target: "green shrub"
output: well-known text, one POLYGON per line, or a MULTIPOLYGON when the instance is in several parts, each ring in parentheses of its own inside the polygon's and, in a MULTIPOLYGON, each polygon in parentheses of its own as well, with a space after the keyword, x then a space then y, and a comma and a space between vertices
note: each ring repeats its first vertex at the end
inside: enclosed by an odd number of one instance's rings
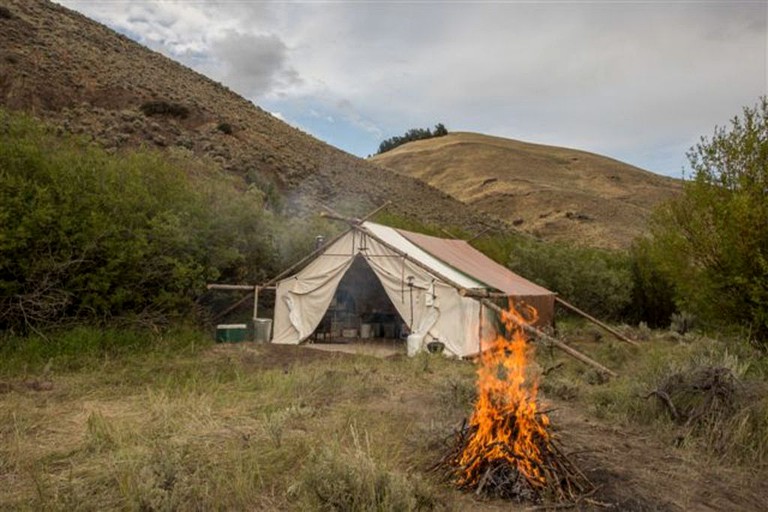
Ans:
POLYGON ((263 173, 254 170, 250 170, 245 177, 245 182, 249 185, 257 188, 263 193, 264 201, 264 206, 274 212, 278 213, 282 211, 284 206, 284 201, 274 180, 270 178, 263 173))
POLYGON ((705 138, 688 152, 688 157, 693 173, 692 178, 684 183, 683 194, 656 210, 651 225, 653 254, 677 292, 677 300, 681 308, 698 313, 700 322, 716 327, 733 323, 745 326, 752 330, 752 339, 768 351, 768 221, 768 136, 768 99, 763 97, 756 106, 744 109, 741 116, 732 119, 729 127, 716 127, 711 139, 705 138))
POLYGON ((631 248, 629 254, 632 285, 631 302, 625 316, 629 320, 635 322, 644 322, 652 328, 665 328, 669 326, 676 309, 674 289, 672 284, 654 257, 651 245, 647 239, 638 239, 631 248))
POLYGON ((559 243, 548 243, 521 239, 514 247, 508 257, 508 267, 528 279, 556 292, 564 299, 600 318, 615 320, 621 318, 631 301, 631 292, 633 286, 628 257, 622 253, 595 248, 577 247, 559 243))
POLYGON ((73 320, 103 321, 116 316, 131 315, 142 324, 161 324, 189 313, 208 282, 220 279, 258 279, 272 273, 277 264, 273 238, 274 222, 263 210, 263 194, 256 189, 237 193, 231 178, 222 175, 192 176, 159 153, 140 151, 114 156, 72 137, 58 137, 50 129, 25 117, 0 112, 0 324, 0 328, 21 332, 73 320))
POLYGON ((408 142, 444 136, 448 134, 446 127, 442 123, 438 123, 435 127, 434 131, 428 128, 424 129, 418 128, 409 129, 403 136, 394 136, 383 141, 380 144, 377 154, 382 154, 408 142))
POLYGON ((195 351, 210 344, 212 339, 208 334, 187 326, 180 325, 170 329, 156 331, 137 328, 133 325, 107 328, 82 325, 50 332, 45 335, 36 333, 25 336, 5 334, 0 337, 0 373, 12 374, 21 371, 35 372, 46 367, 58 369, 70 370, 99 365, 110 359, 135 354, 146 354, 151 353, 168 354, 191 350, 195 351))
POLYGON ((188 107, 178 103, 161 100, 154 100, 143 103, 140 107, 140 110, 147 116, 161 115, 162 116, 177 117, 185 120, 190 114, 188 107))
POLYGON ((233 133, 233 128, 231 124, 227 122, 220 122, 217 126, 218 130, 225 134, 230 135, 233 133))

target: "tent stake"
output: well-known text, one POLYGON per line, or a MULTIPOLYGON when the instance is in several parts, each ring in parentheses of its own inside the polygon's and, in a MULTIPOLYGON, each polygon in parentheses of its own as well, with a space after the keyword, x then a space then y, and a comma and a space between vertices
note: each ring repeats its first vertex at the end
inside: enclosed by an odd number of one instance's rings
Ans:
POLYGON ((570 310, 582 316, 591 322, 606 330, 620 340, 637 347, 641 345, 635 341, 628 338, 612 328, 583 311, 558 297, 555 297, 556 302, 570 310))

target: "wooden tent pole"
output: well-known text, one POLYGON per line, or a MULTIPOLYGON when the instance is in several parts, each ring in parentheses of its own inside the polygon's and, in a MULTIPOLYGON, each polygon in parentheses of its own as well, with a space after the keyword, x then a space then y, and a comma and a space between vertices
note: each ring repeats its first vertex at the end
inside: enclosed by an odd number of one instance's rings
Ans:
POLYGON ((487 226, 478 233, 473 236, 467 240, 466 239, 467 244, 477 239, 492 229, 491 227, 487 226))
MULTIPOLYGON (((320 247, 291 266, 267 282, 257 287, 261 289, 267 288, 272 286, 279 280, 292 272, 297 268, 317 255, 324 250, 326 246, 336 242, 351 230, 348 230, 341 233, 335 237, 329 242, 320 247)), ((244 296, 215 317, 213 321, 217 321, 236 309, 254 296, 255 287, 248 287, 252 291, 244 296)))
MULTIPOLYGON (((463 296, 468 296, 476 300, 501 315, 503 309, 491 301, 485 298, 472 297, 472 293, 456 283, 418 261, 408 256, 408 254, 369 233, 358 226, 353 226, 353 228, 363 232, 367 235, 376 239, 376 241, 412 263, 445 282, 456 289, 463 296)), ((613 377, 617 377, 618 374, 564 343, 546 334, 532 326, 524 324, 519 324, 525 331, 532 335, 545 340, 552 345, 578 360, 591 366, 613 377)))
POLYGON ((386 208, 390 205, 391 205, 391 201, 386 201, 386 202, 370 212, 365 216, 360 219, 362 223, 363 222, 369 219, 378 213, 386 208))
POLYGON ((390 205, 392 201, 387 201, 361 218, 351 218, 345 217, 328 206, 320 205, 329 212, 328 213, 320 212, 320 217, 346 222, 351 225, 359 225, 372 217, 390 205))
MULTIPOLYGON (((524 323, 518 322, 513 318, 514 322, 530 335, 542 339, 580 361, 589 365, 613 377, 617 377, 618 374, 573 348, 560 341, 546 334, 540 330, 530 325, 524 323)), ((487 299, 478 299, 482 304, 502 315, 504 311, 504 309, 487 299)))
POLYGON ((555 301, 570 310, 582 316, 591 322, 606 330, 620 340, 637 347, 641 346, 640 344, 623 335, 614 329, 571 304, 556 296, 555 301))
POLYGON ((210 290, 214 289, 221 290, 247 290, 249 291, 254 289, 254 285, 241 285, 223 284, 219 284, 213 283, 207 285, 207 289, 210 290))
MULTIPOLYGON (((254 291, 258 289, 262 289, 270 287, 274 285, 282 278, 288 275, 298 268, 318 255, 328 246, 336 242, 349 232, 351 228, 339 234, 330 241, 317 248, 312 252, 265 283, 254 287, 248 286, 247 288, 253 290, 219 314, 214 318, 215 322, 240 306, 254 296, 254 291)), ((390 205, 392 201, 387 201, 360 219, 348 219, 335 215, 324 215, 322 216, 336 220, 343 220, 355 225, 363 222, 390 205)), ((330 207, 322 206, 328 210, 335 213, 330 207)), ((231 289, 243 289, 239 287, 231 289)))
MULTIPOLYGON (((346 230, 335 237, 330 241, 317 248, 311 253, 280 273, 269 281, 261 285, 262 288, 274 285, 279 280, 292 272, 305 263, 318 255, 328 246, 336 242, 349 232, 353 228, 350 225, 350 229, 346 230)), ((322 214, 323 217, 329 218, 335 220, 343 220, 349 222, 354 225, 359 222, 361 223, 377 213, 392 203, 388 201, 369 213, 361 219, 353 219, 358 222, 352 222, 352 219, 348 219, 335 215, 322 214)))

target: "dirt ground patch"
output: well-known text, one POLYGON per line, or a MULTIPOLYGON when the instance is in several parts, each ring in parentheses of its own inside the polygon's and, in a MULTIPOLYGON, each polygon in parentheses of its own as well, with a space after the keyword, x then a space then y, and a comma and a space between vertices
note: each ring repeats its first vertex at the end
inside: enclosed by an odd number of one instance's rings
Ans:
POLYGON ((738 510, 743 511, 763 511, 768 500, 768 484, 759 476, 718 464, 704 457, 694 457, 665 443, 639 428, 619 427, 595 420, 568 404, 558 402, 551 416, 561 441, 593 482, 600 487, 594 499, 609 505, 615 510, 636 511, 738 510))
POLYGON ((406 347, 404 342, 381 339, 376 340, 370 340, 346 343, 317 343, 307 344, 306 347, 311 349, 332 352, 340 352, 359 355, 364 355, 384 358, 406 354, 406 347))
POLYGON ((238 361, 247 367, 257 369, 267 369, 282 368, 287 369, 296 365, 303 365, 324 361, 329 362, 339 359, 348 359, 354 355, 346 351, 309 350, 307 345, 284 345, 262 344, 250 342, 243 342, 239 343, 226 343, 218 344, 209 351, 204 357, 215 358, 224 358, 238 361))

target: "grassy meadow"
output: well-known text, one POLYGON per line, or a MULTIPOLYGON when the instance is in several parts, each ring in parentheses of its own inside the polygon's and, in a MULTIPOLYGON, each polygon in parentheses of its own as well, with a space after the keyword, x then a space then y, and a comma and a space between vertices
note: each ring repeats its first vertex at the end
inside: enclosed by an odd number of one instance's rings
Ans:
MULTIPOLYGON (((208 335, 191 329, 153 334, 78 328, 46 339, 34 337, 4 345, 0 367, 0 508, 27 510, 243 510, 494 510, 501 505, 460 494, 429 469, 445 451, 445 440, 469 412, 474 394, 474 364, 435 356, 379 358, 293 347, 251 344, 213 344, 208 335)), ((768 406, 765 400, 741 403, 734 413, 719 419, 732 435, 713 444, 713 428, 691 429, 675 424, 657 400, 642 398, 666 377, 691 365, 726 365, 747 387, 764 385, 766 368, 749 362, 746 346, 741 354, 716 341, 649 330, 640 350, 613 341, 581 323, 562 325, 564 338, 622 374, 610 382, 591 370, 544 347, 538 350, 534 372, 542 374, 540 386, 545 408, 554 409, 553 424, 569 450, 596 452, 582 462, 588 475, 599 477, 599 469, 615 463, 601 447, 624 441, 623 426, 654 440, 641 449, 675 453, 689 465, 714 466, 743 475, 764 472, 768 461, 768 406), (578 439, 581 427, 571 415, 620 430, 592 446, 578 439)), ((629 498, 664 508, 693 497, 668 496, 662 503, 644 495, 641 481, 633 489, 610 479, 602 483, 605 503, 632 505, 629 498)), ((650 468, 624 463, 629 474, 642 481, 650 468)))
MULTIPOLYGON (((407 510, 438 508, 443 499, 423 469, 431 463, 431 447, 465 411, 471 395, 472 364, 452 362, 436 357, 386 360, 298 348, 247 344, 214 346, 194 332, 178 332, 146 341, 137 352, 114 355, 108 349, 74 358, 67 354, 28 366, 10 356, 3 359, 0 395, 0 509, 73 509, 83 510, 298 509, 315 508, 407 510)), ((99 333, 80 329, 79 336, 99 338, 99 333)))

